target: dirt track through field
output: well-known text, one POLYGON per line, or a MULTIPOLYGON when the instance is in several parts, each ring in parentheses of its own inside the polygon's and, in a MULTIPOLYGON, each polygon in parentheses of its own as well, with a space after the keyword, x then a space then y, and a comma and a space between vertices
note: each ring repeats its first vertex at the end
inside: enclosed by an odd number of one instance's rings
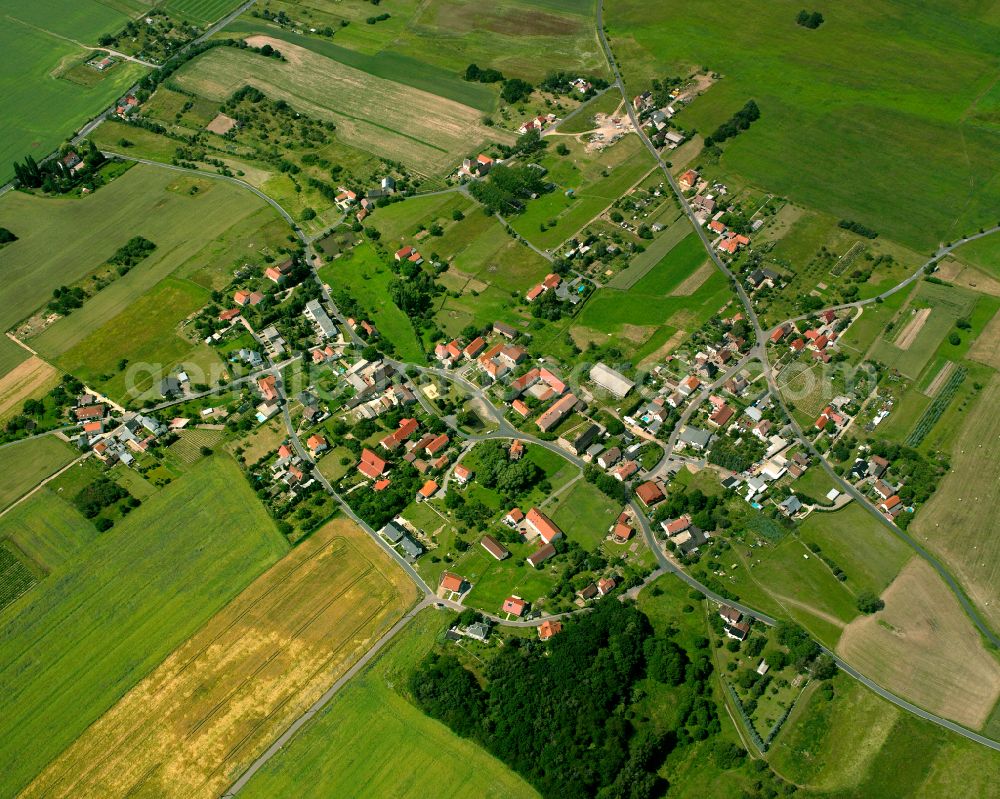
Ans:
POLYGON ((924 392, 928 396, 932 398, 936 396, 955 368, 955 363, 951 361, 947 361, 941 368, 938 373, 924 392))
POLYGON ((81 797, 157 796, 190 799, 215 797, 294 719, 304 711, 394 623, 414 597, 413 586, 351 521, 335 520, 324 527, 250 586, 91 727, 29 786, 24 796, 81 797))
POLYGON ((901 350, 908 350, 925 324, 931 312, 932 308, 923 308, 916 311, 913 316, 903 329, 895 342, 895 346, 901 350))
POLYGON ((924 560, 914 557, 883 594, 886 607, 882 612, 860 618, 848 625, 838 642, 837 653, 865 674, 886 688, 935 713, 978 730, 985 722, 1000 696, 1000 664, 985 649, 980 637, 954 596, 940 578, 924 560))

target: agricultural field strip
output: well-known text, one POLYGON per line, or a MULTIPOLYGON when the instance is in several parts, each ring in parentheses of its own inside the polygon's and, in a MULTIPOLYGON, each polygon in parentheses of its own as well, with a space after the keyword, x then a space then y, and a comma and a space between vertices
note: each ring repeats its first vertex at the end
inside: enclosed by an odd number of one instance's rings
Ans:
MULTIPOLYGON (((320 557, 340 555, 352 547, 343 539, 336 539, 329 546, 319 550, 308 559, 296 565, 285 581, 270 588, 245 608, 222 629, 189 657, 171 676, 182 675, 235 628, 253 616, 263 616, 294 595, 301 585, 315 576, 309 569, 320 557)), ((113 745, 105 748, 105 755, 82 772, 74 769, 75 781, 63 786, 65 790, 72 788, 105 765, 111 757, 121 755, 125 741, 131 741, 127 749, 140 750, 157 731, 154 727, 138 740, 134 737, 143 727, 149 727, 147 718, 139 718, 137 724, 120 735, 113 745)), ((276 658, 286 651, 287 646, 274 649, 260 664, 188 729, 186 737, 190 738, 199 730, 276 658)), ((341 583, 336 593, 299 623, 290 633, 292 638, 298 636, 347 593, 377 570, 370 560, 365 559, 367 565, 346 584, 341 583)), ((275 715, 296 696, 289 695, 276 705, 227 752, 217 769, 210 773, 201 785, 206 783, 275 715)), ((353 640, 355 635, 387 606, 388 602, 382 602, 371 615, 361 621, 314 671, 307 680, 308 683, 324 670, 353 640)), ((156 761, 132 788, 136 787, 162 763, 156 761)))

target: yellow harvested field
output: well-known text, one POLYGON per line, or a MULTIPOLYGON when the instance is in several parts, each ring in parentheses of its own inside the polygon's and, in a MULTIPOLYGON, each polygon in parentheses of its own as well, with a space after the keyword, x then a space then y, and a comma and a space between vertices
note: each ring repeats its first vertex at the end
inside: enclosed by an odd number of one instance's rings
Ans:
POLYGON ((20 408, 24 401, 30 398, 39 398, 49 391, 59 380, 58 370, 37 356, 32 356, 0 378, 0 420, 4 420, 15 414, 20 408))
POLYGON ((404 162, 428 174, 444 172, 457 165, 463 155, 489 140, 511 138, 482 124, 480 111, 463 104, 366 73, 300 47, 264 36, 253 36, 248 41, 256 46, 270 44, 280 50, 287 61, 283 62, 233 48, 215 48, 179 70, 174 78, 180 86, 213 100, 222 101, 244 85, 250 84, 274 99, 285 100, 299 112, 337 123, 337 135, 347 143, 379 155, 404 162))
POLYGON ((995 374, 979 396, 974 407, 967 415, 950 454, 951 471, 944 477, 935 493, 911 524, 909 531, 922 543, 942 557, 963 588, 994 629, 1000 628, 1000 537, 997 533, 996 508, 1000 506, 1000 466, 995 455, 1000 444, 1000 375, 995 374))
POLYGON ((910 319, 902 330, 895 343, 900 350, 908 350, 925 324, 931 312, 932 308, 923 308, 915 311, 910 319))
POLYGON ((943 581, 924 560, 914 557, 883 594, 885 609, 873 615, 859 618, 847 626, 837 646, 837 653, 853 666, 885 688, 937 714, 978 730, 984 724, 1000 696, 1000 664, 984 647, 977 631, 943 581))
POLYGON ((998 311, 987 324, 976 339, 968 353, 968 358, 1000 370, 1000 311, 998 311))
POLYGON ((369 649, 417 597, 412 583, 352 521, 334 519, 258 579, 103 716, 39 776, 22 795, 32 797, 216 797, 297 717, 369 649))
POLYGON ((714 269, 711 261, 706 261, 671 292, 671 296, 688 296, 694 293, 709 277, 713 273, 714 269))

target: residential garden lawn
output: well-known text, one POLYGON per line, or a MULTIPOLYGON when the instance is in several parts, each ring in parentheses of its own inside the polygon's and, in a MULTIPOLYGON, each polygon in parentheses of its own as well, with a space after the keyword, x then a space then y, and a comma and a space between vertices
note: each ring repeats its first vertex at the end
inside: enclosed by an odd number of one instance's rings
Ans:
POLYGON ((425 175, 441 173, 455 166, 459 154, 493 139, 512 139, 509 135, 483 125, 477 109, 436 95, 376 77, 300 46, 267 37, 250 37, 254 44, 274 43, 286 58, 287 63, 235 48, 217 47, 183 66, 173 77, 179 87, 220 102, 248 83, 276 100, 285 100, 299 112, 337 123, 338 136, 348 143, 378 155, 406 163, 425 175))
POLYGON ((550 171, 546 178, 556 184, 553 191, 527 203, 525 211, 509 221, 517 232, 537 246, 548 250, 556 247, 571 237, 620 197, 655 166, 637 136, 627 136, 601 153, 586 154, 582 144, 562 137, 561 143, 566 143, 571 152, 566 156, 557 155, 553 146, 538 162, 550 171))
POLYGON ((597 487, 581 478, 570 488, 553 497, 542 505, 542 510, 561 528, 568 539, 577 542, 585 549, 592 551, 600 548, 615 520, 621 512, 622 508, 619 504, 600 491, 597 487))
POLYGON ((205 283, 202 275, 232 268, 234 257, 235 235, 240 234, 244 259, 250 242, 256 250, 274 244, 274 235, 255 237, 242 223, 251 218, 266 226, 277 214, 269 210, 266 216, 252 216, 265 207, 263 202, 251 193, 221 181, 194 176, 180 176, 172 171, 139 164, 90 196, 79 198, 46 198, 12 191, 0 198, 0 215, 20 239, 2 250, 8 279, 4 287, 0 326, 9 327, 48 301, 54 288, 78 282, 99 267, 133 236, 142 235, 158 246, 149 257, 36 339, 38 346, 45 352, 61 352, 95 326, 95 320, 105 321, 152 287, 157 281, 175 271, 205 283), (213 258, 228 256, 221 264, 213 258))
POLYGON ((1000 131, 980 114, 1000 61, 994 45, 995 17, 987 7, 933 1, 905 14, 893 0, 836 7, 817 31, 794 24, 798 8, 788 4, 723 6, 705 2, 653 7, 635 0, 612 0, 603 15, 631 97, 648 87, 651 78, 708 68, 722 77, 678 116, 677 123, 709 133, 753 97, 761 110, 761 118, 747 131, 723 144, 722 169, 740 178, 837 217, 856 220, 923 252, 943 241, 994 223, 1000 192, 995 154, 1000 144, 1000 131), (877 59, 858 55, 878 52, 877 59))
POLYGON ((68 501, 64 502, 56 491, 46 487, 0 517, 0 539, 9 538, 14 541, 15 545, 44 572, 57 571, 71 558, 77 555, 94 542, 99 536, 92 522, 84 518, 68 501))
POLYGON ((937 573, 923 559, 914 558, 884 593, 885 609, 874 615, 858 619, 845 630, 837 646, 837 652, 860 671, 890 690, 937 714, 977 730, 985 723, 1000 697, 1000 664, 993 653, 986 649, 984 642, 956 598, 937 573))
POLYGON ((8 66, 0 72, 0 98, 7 109, 17 108, 19 113, 6 113, 0 123, 0 182, 13 178, 13 163, 30 154, 38 160, 46 156, 86 121, 101 111, 146 72, 145 68, 130 62, 118 63, 87 87, 59 76, 88 59, 93 49, 68 40, 72 38, 94 46, 99 35, 121 27, 129 20, 125 13, 97 0, 45 0, 35 3, 25 3, 18 0, 0 0, 0 15, 6 19, 0 34, 0 41, 8 66))
POLYGON ((1000 433, 996 409, 1000 400, 1000 377, 994 373, 964 419, 952 421, 958 431, 949 453, 951 468, 930 500, 917 514, 910 528, 911 534, 942 557, 989 624, 995 628, 1000 626, 1000 538, 995 534, 996 526, 992 510, 1000 501, 1000 482, 997 478, 997 464, 992 444, 1000 433))
POLYGON ((814 464, 812 468, 807 469, 804 474, 789 484, 789 489, 797 494, 813 499, 821 506, 829 506, 833 503, 825 497, 829 491, 836 487, 820 466, 814 464))
POLYGON ((71 461, 79 454, 72 446, 54 435, 46 436, 14 443, 0 448, 0 490, 0 508, 6 507, 30 490, 42 480, 54 473, 71 461))
POLYGON ((210 300, 210 292, 195 284, 173 278, 166 279, 59 356, 57 362, 64 370, 75 375, 88 384, 97 385, 114 397, 126 402, 136 401, 149 391, 148 396, 157 397, 159 380, 181 365, 197 346, 179 335, 178 327, 181 321, 205 305, 210 300), (121 359, 126 359, 132 368, 119 369, 121 359))
POLYGON ((669 292, 700 266, 705 261, 705 251, 693 233, 675 246, 659 263, 627 292, 605 287, 596 291, 575 319, 572 330, 575 339, 579 341, 599 337, 600 341, 614 344, 629 352, 639 348, 650 339, 661 325, 690 330, 699 326, 707 319, 718 314, 732 300, 725 277, 714 271, 691 295, 671 296, 669 292))
POLYGON ((338 481, 351 469, 355 459, 352 453, 345 447, 339 446, 332 449, 318 461, 317 467, 326 479, 332 483, 334 483, 338 481), (347 465, 341 464, 341 459, 345 457, 350 459, 347 465))
POLYGON ((424 715, 408 699, 409 675, 440 637, 454 616, 429 608, 419 613, 367 669, 350 681, 313 720, 256 775, 243 790, 250 799, 294 794, 305 799, 325 797, 360 797, 383 796, 418 799, 431 795, 457 799, 474 796, 486 799, 518 799, 539 796, 530 786, 473 742, 458 737, 444 725, 424 715))
MULTIPOLYGON (((832 559, 847 575, 847 585, 855 590, 867 590, 879 594, 890 584, 913 555, 913 551, 854 501, 841 509, 831 512, 813 512, 798 527, 803 541, 820 545, 823 554, 832 559)), ((814 465, 807 473, 817 470, 814 465)))
MULTIPOLYGON (((0 750, 7 766, 0 777, 0 790, 15 794, 166 656, 287 550, 286 545, 232 460, 218 456, 207 459, 147 501, 83 551, 65 561, 24 598, 0 615, 0 687, 9 700, 0 723, 0 750)), ((48 513, 46 504, 35 505, 40 514, 48 513)))
POLYGON ((54 791, 69 791, 76 795, 111 795, 139 791, 177 797, 218 796, 289 723, 300 715, 379 638, 417 597, 412 581, 352 522, 343 518, 332 520, 243 591, 59 756, 23 795, 48 796, 54 791))
POLYGON ((990 793, 1000 754, 918 718, 884 700, 842 672, 833 679, 834 699, 826 699, 816 682, 809 686, 769 751, 768 762, 781 776, 810 792, 840 796, 920 797, 924 799, 942 799, 968 793, 971 797, 990 793))
POLYGON ((393 344, 400 358, 405 361, 423 362, 425 358, 413 326, 408 316, 390 299, 388 287, 396 275, 370 243, 364 243, 319 269, 319 277, 335 291, 343 289, 361 306, 378 329, 382 337, 393 344))
POLYGON ((434 585, 439 581, 441 572, 446 569, 462 575, 474 586, 463 601, 465 605, 478 608, 497 615, 507 596, 516 595, 530 602, 538 609, 544 606, 544 600, 554 584, 559 569, 557 561, 547 563, 537 570, 526 563, 526 558, 541 544, 538 540, 528 543, 504 543, 511 553, 511 557, 499 562, 482 548, 477 537, 473 546, 458 560, 439 569, 434 585))

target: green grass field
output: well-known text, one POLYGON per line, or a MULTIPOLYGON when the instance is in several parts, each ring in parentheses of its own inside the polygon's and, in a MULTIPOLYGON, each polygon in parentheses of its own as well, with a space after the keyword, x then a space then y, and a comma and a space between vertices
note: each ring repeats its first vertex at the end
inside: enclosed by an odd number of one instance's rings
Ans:
MULTIPOLYGON (((286 545, 232 461, 218 457, 206 460, 152 498, 77 555, 64 561, 30 593, 31 603, 19 602, 0 617, 0 687, 7 707, 0 721, 0 751, 7 766, 0 777, 0 791, 8 796, 18 791, 92 722, 254 578, 284 553, 286 545)), ((10 527, 17 519, 0 518, 0 536, 9 535, 27 552, 52 547, 52 538, 87 534, 66 527, 90 523, 63 517, 55 534, 46 532, 40 520, 32 528, 10 527), (32 540, 41 529, 46 542, 32 540)), ((48 498, 33 507, 43 517, 56 502, 48 498)))
POLYGON ((102 110, 145 72, 143 67, 129 63, 117 64, 92 86, 86 87, 58 77, 65 70, 84 59, 91 50, 74 43, 67 38, 95 45, 99 35, 123 26, 129 17, 109 4, 91 0, 44 0, 34 3, 24 3, 17 0, 0 0, 0 15, 5 19, 0 34, 0 47, 4 52, 7 66, 0 71, 0 98, 7 109, 17 109, 17 113, 5 113, 0 124, 0 182, 13 177, 12 163, 30 154, 40 161, 85 122, 102 110))
POLYGON ((446 798, 515 799, 538 796, 534 789, 474 743, 455 736, 445 725, 429 718, 408 701, 406 685, 410 672, 433 646, 451 618, 429 608, 418 615, 366 671, 351 680, 325 708, 249 782, 244 792, 248 799, 293 795, 303 798, 388 796, 417 799, 431 795, 446 798))
POLYGON ((71 461, 78 453, 72 446, 53 435, 48 435, 40 438, 14 443, 0 448, 0 472, 3 476, 0 480, 0 508, 6 507, 47 477, 71 461))
MULTIPOLYGON (((882 337, 872 349, 872 356, 886 365, 899 370, 902 374, 915 380, 938 352, 958 360, 955 356, 960 354, 942 348, 957 319, 967 317, 976 306, 977 296, 974 292, 956 287, 920 282, 913 293, 909 308, 900 315, 893 330, 882 337), (915 310, 928 308, 932 310, 908 347, 903 348, 899 346, 915 310)), ((965 335, 966 343, 964 349, 968 348, 969 335, 965 335)))
POLYGON ((211 24, 239 5, 239 0, 168 0, 162 6, 163 10, 180 19, 204 26, 211 24))
MULTIPOLYGON (((504 74, 536 82, 552 71, 565 70, 605 76, 607 68, 593 30, 591 1, 549 2, 541 3, 524 0, 508 0, 495 7, 472 6, 459 0, 397 0, 389 10, 390 18, 372 26, 364 23, 372 11, 362 4, 345 4, 328 0, 310 3, 308 17, 311 25, 320 28, 329 25, 336 29, 335 45, 323 37, 298 36, 293 40, 306 47, 341 52, 330 56, 378 76, 448 96, 457 91, 467 94, 486 92, 487 111, 495 104, 496 88, 475 84, 464 88, 447 84, 459 83, 469 62, 501 69, 504 74), (350 22, 349 27, 339 28, 342 19, 350 22)), ((281 30, 247 14, 231 29, 242 32, 266 30, 272 36, 281 30)), ((301 6, 284 0, 271 0, 271 9, 287 11, 293 18, 302 19, 301 6)))
MULTIPOLYGON (((848 506, 833 512, 814 512, 800 525, 800 534, 803 541, 820 545, 823 554, 829 557, 844 570, 848 578, 847 584, 855 590, 869 590, 879 594, 889 585, 912 555, 912 550, 873 518, 856 503, 852 502, 848 506)), ((815 465, 809 472, 816 470, 815 465)))
POLYGON ((623 103, 620 93, 612 86, 609 90, 585 103, 573 117, 559 126, 558 131, 562 133, 580 133, 589 131, 594 128, 594 114, 601 113, 608 115, 613 114, 623 103))
POLYGON ((411 321, 388 296, 388 285, 395 276, 389 267, 382 260, 372 245, 367 243, 359 246, 319 270, 319 276, 335 290, 344 289, 365 309, 383 337, 394 344, 401 358, 405 360, 423 362, 424 356, 411 321))
POLYGON ((957 795, 984 796, 993 792, 1000 754, 919 719, 886 702, 843 673, 834 679, 834 699, 828 700, 811 685, 772 746, 767 760, 780 775, 801 787, 809 796, 909 798, 948 799, 957 795))
POLYGON ((83 517, 71 504, 60 499, 60 494, 46 487, 5 514, 0 521, 0 527, 5 535, 12 537, 20 550, 45 571, 59 570, 71 558, 81 552, 99 536, 91 521, 83 517))
POLYGON ((665 324, 674 328, 693 329, 718 312, 731 298, 725 278, 715 270, 692 294, 673 296, 669 293, 705 262, 706 254, 698 238, 692 233, 683 239, 654 267, 627 292, 607 287, 597 290, 576 319, 575 328, 584 328, 581 335, 600 341, 616 341, 629 351, 647 341, 659 327, 665 324))
POLYGON ((159 379, 170 373, 174 367, 192 357, 197 347, 177 334, 177 323, 209 302, 210 293, 202 287, 174 278, 167 278, 59 356, 57 361, 62 368, 90 384, 97 384, 113 396, 124 401, 133 401, 152 388, 156 394, 159 379), (128 359, 124 370, 119 368, 121 359, 128 359))
POLYGON ((650 77, 686 73, 703 66, 721 74, 721 79, 677 118, 680 123, 709 133, 753 97, 761 110, 761 118, 749 131, 724 144, 723 170, 774 192, 842 218, 855 219, 921 251, 995 221, 1000 192, 995 154, 1000 146, 1000 131, 976 117, 977 104, 995 81, 1000 58, 995 46, 998 21, 990 5, 933 0, 917 8, 892 0, 845 4, 823 9, 826 21, 817 31, 794 24, 800 6, 786 1, 766 5, 698 2, 652 6, 637 0, 610 0, 603 16, 631 95, 648 87, 650 77))
MULTIPOLYGON (((137 268, 102 291, 96 297, 45 332, 36 342, 41 351, 57 354, 128 305, 161 278, 197 258, 201 267, 218 266, 219 249, 215 242, 231 228, 263 208, 263 202, 252 194, 221 181, 181 175, 170 170, 138 165, 92 195, 77 199, 48 199, 11 191, 0 199, 0 217, 20 238, 3 249, 7 280, 3 289, 0 327, 9 327, 48 301, 54 288, 76 282, 96 269, 132 236, 142 235, 157 244, 157 250, 137 268)), ((249 231, 239 229, 244 258, 249 231)), ((232 259, 224 266, 232 268, 232 259)))
POLYGON ((0 337, 0 376, 7 374, 7 373, 30 357, 30 353, 22 347, 12 341, 5 336, 0 337))
POLYGON ((622 509, 619 504, 605 495, 594 485, 581 479, 570 488, 543 505, 543 509, 564 532, 568 538, 577 542, 584 548, 592 551, 599 548, 622 509))

